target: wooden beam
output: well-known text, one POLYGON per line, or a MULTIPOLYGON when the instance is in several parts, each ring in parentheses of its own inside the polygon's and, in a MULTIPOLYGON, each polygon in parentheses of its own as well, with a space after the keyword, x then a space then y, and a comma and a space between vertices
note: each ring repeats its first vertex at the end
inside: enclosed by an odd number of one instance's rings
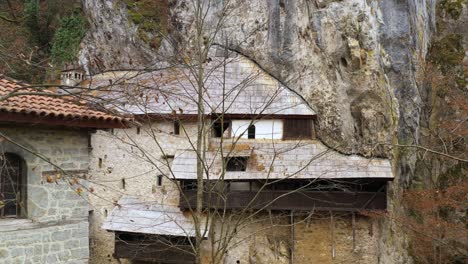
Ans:
MULTIPOLYGON (((310 120, 316 119, 316 115, 292 115, 270 114, 230 114, 224 113, 224 119, 254 119, 258 120, 271 119, 312 119, 310 120)), ((155 113, 149 113, 145 114, 134 115, 137 120, 188 120, 197 121, 197 114, 164 113, 159 114, 155 113)), ((215 119, 223 113, 216 113, 214 114, 206 114, 205 117, 211 119, 215 119)))
MULTIPOLYGON (((312 210, 319 211, 338 211, 357 212, 363 210, 386 210, 386 192, 355 192, 333 191, 305 191, 297 192, 289 190, 269 190, 258 193, 255 191, 231 191, 224 193, 226 200, 221 199, 217 199, 216 194, 212 195, 210 201, 209 196, 205 195, 204 206, 215 209, 217 208, 240 209, 246 208, 247 204, 251 204, 250 209, 280 210, 285 210, 308 211, 312 210)), ((181 197, 179 207, 183 209, 195 208, 196 194, 196 190, 186 190, 181 193, 181 197)))

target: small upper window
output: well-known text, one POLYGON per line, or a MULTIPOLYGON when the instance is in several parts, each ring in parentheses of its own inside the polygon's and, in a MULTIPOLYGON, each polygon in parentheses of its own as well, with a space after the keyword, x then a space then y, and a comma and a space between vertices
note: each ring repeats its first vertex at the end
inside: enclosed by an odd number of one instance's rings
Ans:
POLYGON ((178 121, 174 121, 174 125, 173 123, 174 127, 174 135, 180 135, 180 122, 178 121))
POLYGON ((222 121, 217 121, 213 123, 213 128, 212 126, 213 132, 213 136, 217 138, 219 138, 223 137, 223 136, 226 131, 230 126, 230 122, 228 121, 220 122, 222 121))
POLYGON ((158 175, 157 178, 157 186, 162 186, 163 176, 164 175, 158 175))
POLYGON ((285 119, 283 125, 284 129, 283 130, 283 139, 313 139, 314 137, 314 130, 313 123, 311 119, 285 119))
POLYGON ((250 125, 248 128, 248 139, 255 139, 255 135, 256 131, 255 125, 250 125))
POLYGON ((232 157, 230 158, 226 158, 226 170, 229 171, 246 171, 248 161, 248 157, 232 157))
POLYGON ((0 218, 7 217, 20 217, 25 214, 25 209, 26 187, 25 189, 26 184, 24 175, 25 171, 25 166, 22 158, 16 155, 8 153, 6 153, 2 156, 0 156, 0 204, 1 202, 0 211, 0 218))

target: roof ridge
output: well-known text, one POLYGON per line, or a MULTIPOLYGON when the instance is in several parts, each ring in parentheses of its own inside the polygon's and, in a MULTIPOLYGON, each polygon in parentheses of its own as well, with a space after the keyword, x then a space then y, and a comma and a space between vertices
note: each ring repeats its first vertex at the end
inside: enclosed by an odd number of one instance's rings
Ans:
POLYGON ((16 79, 12 77, 0 73, 0 79, 6 80, 10 82, 12 82, 23 85, 31 85, 28 82, 16 79))

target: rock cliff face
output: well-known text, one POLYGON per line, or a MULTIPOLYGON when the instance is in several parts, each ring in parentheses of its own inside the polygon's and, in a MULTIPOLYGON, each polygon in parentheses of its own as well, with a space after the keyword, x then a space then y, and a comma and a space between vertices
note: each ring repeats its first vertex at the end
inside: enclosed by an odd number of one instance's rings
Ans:
MULTIPOLYGON (((380 1, 362 0, 258 0, 254 1, 231 0, 232 9, 215 41, 252 59, 268 72, 303 96, 311 104, 318 114, 318 135, 325 144, 345 153, 355 153, 367 156, 393 157, 395 167, 394 195, 398 196, 400 187, 407 184, 414 175, 416 155, 392 151, 386 144, 419 144, 420 121, 425 102, 417 78, 436 30, 436 0, 384 0, 380 1)), ((170 11, 167 32, 171 41, 163 40, 159 48, 151 47, 139 37, 137 24, 129 18, 128 1, 82 0, 92 28, 83 41, 79 59, 89 72, 114 69, 151 67, 161 56, 170 55, 171 47, 187 45, 194 30, 192 3, 187 0, 172 0, 167 3, 170 11)), ((388 223, 383 223, 379 261, 383 263, 407 263, 407 256, 403 249, 405 239, 391 234, 398 231, 388 223)), ((207 19, 207 31, 213 28, 219 18, 221 1, 213 1, 207 19)), ((390 211, 399 209, 398 202, 390 204, 390 211)), ((460 4, 461 8, 466 12, 466 4, 460 4)), ((467 41, 465 34, 464 40, 465 50, 467 41)))
MULTIPOLYGON (((358 153, 366 155, 389 156, 380 143, 390 143, 398 133, 406 137, 413 134, 418 126, 418 104, 420 100, 414 78, 419 55, 424 57, 434 26, 435 0, 381 1, 355 0, 351 1, 271 0, 249 1, 237 0, 231 2, 233 7, 218 37, 218 42, 251 58, 267 71, 305 97, 318 112, 319 135, 325 143, 346 153, 358 153)), ((168 41, 164 41, 159 50, 152 49, 139 38, 137 27, 129 18, 126 3, 117 1, 96 1, 84 0, 84 6, 91 23, 91 30, 83 42, 80 59, 90 72, 120 68, 138 68, 149 67, 157 60, 158 54, 167 54, 168 41)), ((193 13, 190 1, 180 0, 169 3, 171 12, 169 28, 170 40, 177 40, 178 45, 184 45, 193 31, 193 13)), ((214 25, 219 19, 220 4, 214 4, 209 14, 207 28, 214 25)))

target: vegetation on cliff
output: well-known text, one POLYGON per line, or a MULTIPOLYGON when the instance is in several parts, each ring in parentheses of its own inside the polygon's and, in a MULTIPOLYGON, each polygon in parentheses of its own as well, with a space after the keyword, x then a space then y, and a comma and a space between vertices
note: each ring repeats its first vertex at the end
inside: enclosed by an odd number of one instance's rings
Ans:
POLYGON ((60 69, 62 64, 75 59, 81 39, 86 31, 86 21, 81 12, 81 3, 77 0, 68 1, 52 0, 41 1, 37 0, 9 0, 0 2, 0 29, 2 33, 0 40, 0 72, 11 77, 35 83, 42 82, 49 78, 55 78, 54 73, 60 69))
POLYGON ((167 34, 169 9, 168 8, 168 0, 125 0, 128 10, 129 17, 134 24, 138 26, 138 37, 146 43, 152 48, 159 48, 161 41, 167 34))

